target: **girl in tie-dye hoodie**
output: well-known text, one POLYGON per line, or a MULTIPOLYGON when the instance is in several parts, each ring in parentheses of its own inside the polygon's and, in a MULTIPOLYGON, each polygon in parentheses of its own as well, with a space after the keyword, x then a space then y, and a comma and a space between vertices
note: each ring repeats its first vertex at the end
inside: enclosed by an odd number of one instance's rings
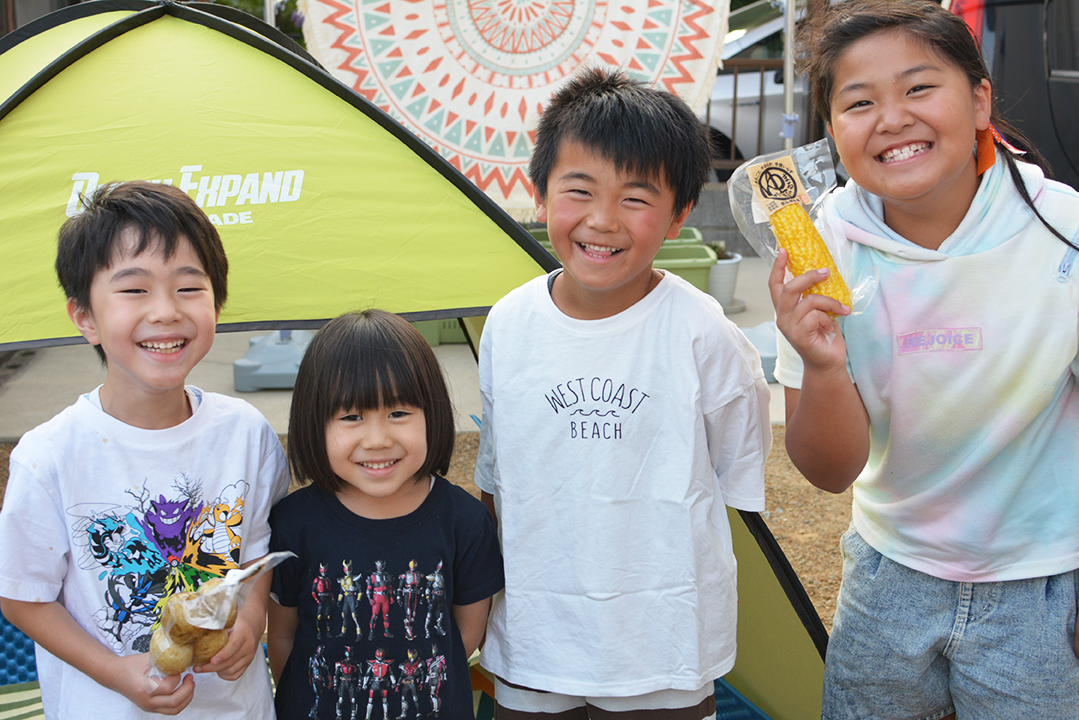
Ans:
POLYGON ((787 452, 810 482, 834 493, 853 486, 853 524, 843 539, 844 575, 826 664, 824 718, 1079 718, 1079 641, 1075 631, 1079 554, 1079 240, 1079 193, 1045 177, 1040 157, 1029 147, 1021 160, 1005 137, 1028 144, 994 112, 992 87, 976 43, 963 21, 929 0, 851 0, 833 5, 815 20, 803 42, 812 90, 852 181, 826 198, 825 219, 848 247, 847 277, 879 276, 878 292, 861 315, 825 296, 801 294, 827 273, 812 271, 785 283, 786 254, 781 251, 769 280, 782 341, 776 375, 787 391, 787 452))

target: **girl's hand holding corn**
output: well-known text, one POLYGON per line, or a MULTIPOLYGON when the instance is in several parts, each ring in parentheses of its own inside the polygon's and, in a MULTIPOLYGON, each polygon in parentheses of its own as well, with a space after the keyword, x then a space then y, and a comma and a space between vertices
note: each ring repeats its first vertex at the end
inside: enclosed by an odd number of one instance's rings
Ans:
POLYGON ((846 348, 840 328, 833 316, 845 316, 851 312, 850 307, 833 298, 816 293, 815 286, 828 280, 833 273, 827 269, 810 269, 786 282, 789 252, 781 248, 769 276, 769 285, 779 330, 799 354, 808 369, 823 371, 829 370, 846 373, 846 348))

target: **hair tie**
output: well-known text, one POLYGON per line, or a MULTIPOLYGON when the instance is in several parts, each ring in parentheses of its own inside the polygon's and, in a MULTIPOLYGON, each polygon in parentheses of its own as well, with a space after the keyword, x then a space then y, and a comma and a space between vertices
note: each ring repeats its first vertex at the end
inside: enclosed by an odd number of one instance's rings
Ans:
POLYGON ((994 139, 1013 154, 1018 155, 1025 155, 1026 151, 1021 150, 1006 140, 991 120, 990 122, 989 128, 994 139))

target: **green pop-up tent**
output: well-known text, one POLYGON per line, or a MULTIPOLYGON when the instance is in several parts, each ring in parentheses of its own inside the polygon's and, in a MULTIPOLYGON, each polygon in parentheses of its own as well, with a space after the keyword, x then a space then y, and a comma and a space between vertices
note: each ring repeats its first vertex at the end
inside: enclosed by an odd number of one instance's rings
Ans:
POLYGON ((87 3, 44 18, 4 38, 0 50, 0 176, 0 241, 6 262, 0 268, 0 349, 76 338, 52 271, 56 232, 65 217, 79 210, 78 194, 108 181, 138 179, 167 182, 188 191, 218 225, 230 259, 230 298, 221 318, 222 330, 313 326, 346 310, 374 305, 417 319, 478 315, 514 286, 556 265, 528 234, 446 162, 390 118, 303 57, 225 17, 276 31, 222 6, 120 1, 87 3))
MULTIPOLYGON (((79 210, 79 196, 104 182, 137 179, 167 182, 187 190, 219 226, 230 261, 230 294, 219 331, 317 327, 343 311, 375 305, 414 319, 477 318, 507 291, 557 264, 527 233, 440 156, 359 95, 332 78, 286 37, 259 21, 222 6, 136 0, 94 0, 53 13, 0 39, 0 248, 0 350, 81 342, 68 318, 53 272, 56 233, 66 216, 79 210)), ((822 660, 827 635, 803 588, 758 514, 732 514, 740 593, 738 664, 726 679, 774 720, 819 718, 822 660)), ((465 322, 475 338, 480 322, 465 322)))

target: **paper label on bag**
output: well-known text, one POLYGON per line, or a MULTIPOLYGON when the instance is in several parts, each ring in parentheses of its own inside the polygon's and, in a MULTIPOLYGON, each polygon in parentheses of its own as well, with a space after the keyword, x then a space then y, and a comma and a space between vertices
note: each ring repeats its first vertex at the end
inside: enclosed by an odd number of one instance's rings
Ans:
POLYGON ((747 173, 755 198, 759 200, 765 212, 770 215, 787 205, 797 202, 806 205, 811 204, 807 192, 795 167, 792 157, 788 155, 749 167, 747 173))

